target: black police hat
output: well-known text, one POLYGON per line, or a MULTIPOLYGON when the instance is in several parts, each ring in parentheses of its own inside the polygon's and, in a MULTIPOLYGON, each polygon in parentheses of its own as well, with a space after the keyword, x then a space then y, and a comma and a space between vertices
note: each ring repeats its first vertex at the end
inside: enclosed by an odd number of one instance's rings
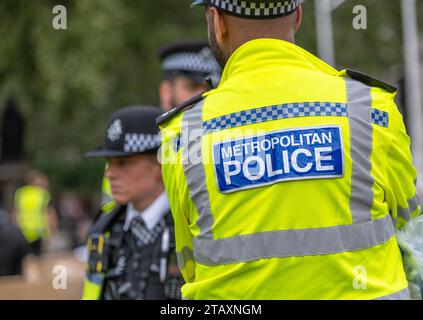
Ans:
POLYGON ((199 40, 194 40, 192 41, 180 41, 163 46, 159 51, 158 55, 161 62, 163 72, 165 76, 172 75, 182 75, 190 78, 200 83, 205 83, 209 77, 215 85, 220 81, 221 68, 214 56, 207 42, 199 40))
POLYGON ((159 129, 156 124, 155 119, 163 113, 158 107, 144 106, 130 106, 118 110, 112 115, 107 128, 103 143, 100 147, 85 154, 86 157, 120 157, 148 153, 156 153, 160 146, 159 134, 159 129))

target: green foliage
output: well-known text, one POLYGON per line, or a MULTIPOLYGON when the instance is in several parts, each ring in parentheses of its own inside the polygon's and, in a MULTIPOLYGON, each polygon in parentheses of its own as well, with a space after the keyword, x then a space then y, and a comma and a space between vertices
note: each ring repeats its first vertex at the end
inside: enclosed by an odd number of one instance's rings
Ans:
MULTIPOLYGON (((190 9, 188 0, 161 0, 147 1, 125 0, 1 0, 0 5, 0 104, 10 95, 15 95, 27 121, 26 147, 30 158, 36 167, 46 171, 52 179, 53 188, 57 191, 69 188, 76 190, 88 196, 99 189, 104 165, 102 161, 84 159, 83 153, 100 143, 107 120, 112 112, 122 106, 136 104, 158 104, 157 87, 160 79, 159 64, 156 54, 161 45, 175 40, 206 37, 206 27, 203 9, 190 9), (58 4, 66 5, 68 15, 68 30, 54 30, 52 26, 52 7, 58 4)), ((334 14, 335 33, 338 64, 374 74, 382 78, 399 79, 402 63, 400 2, 381 0, 347 0, 334 14), (357 31, 352 28, 352 7, 357 4, 364 4, 368 9, 369 22, 367 31, 357 31)), ((298 44, 314 53, 316 51, 314 6, 313 1, 309 0, 304 5, 304 19, 302 28, 298 34, 298 44)), ((418 9, 421 17, 423 6, 420 0, 418 9)))
POLYGON ((159 47, 165 43, 179 39, 206 37, 206 30, 201 13, 173 0, 162 0, 159 7, 156 1, 91 0, 53 1, 3 0, 0 4, 0 103, 9 95, 15 95, 27 121, 26 148, 34 166, 47 172, 52 179, 52 185, 58 191, 67 188, 76 189, 88 195, 99 188, 104 165, 102 161, 83 159, 84 152, 100 144, 107 120, 113 111, 125 105, 158 103, 157 88, 160 76, 160 68, 156 54, 159 47), (52 28, 52 8, 59 3, 67 7, 68 30, 56 30, 52 28))

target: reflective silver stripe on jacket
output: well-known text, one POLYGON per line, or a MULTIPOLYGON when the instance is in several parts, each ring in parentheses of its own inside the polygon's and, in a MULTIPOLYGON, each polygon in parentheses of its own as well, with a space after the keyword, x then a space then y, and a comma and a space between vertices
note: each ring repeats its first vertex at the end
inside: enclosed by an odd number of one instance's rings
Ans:
POLYGON ((412 198, 407 200, 408 206, 407 208, 403 208, 399 206, 397 208, 397 213, 398 217, 401 217, 407 221, 411 220, 411 215, 420 205, 420 199, 418 194, 416 192, 416 195, 412 198))
POLYGON ((178 267, 181 269, 183 269, 188 261, 194 261, 194 256, 193 252, 190 248, 186 247, 183 247, 181 251, 177 251, 176 254, 177 255, 178 267))
POLYGON ((351 152, 352 164, 352 178, 351 187, 350 208, 354 224, 371 220, 371 208, 373 204, 373 192, 372 187, 374 180, 371 174, 371 165, 372 139, 373 129, 371 121, 371 111, 372 99, 370 91, 372 89, 355 80, 346 79, 348 104, 348 115, 350 131, 351 152))
POLYGON ((113 198, 108 194, 104 192, 102 192, 101 200, 100 205, 102 206, 107 204, 111 202, 112 200, 113 202, 113 198))
POLYGON ((410 292, 408 288, 405 289, 400 291, 392 294, 375 299, 373 300, 410 300, 410 292))
POLYGON ((219 265, 250 261, 266 258, 275 258, 309 256, 339 253, 370 248, 384 243, 394 236, 395 232, 391 217, 389 215, 381 219, 357 224, 323 228, 306 229, 296 230, 287 230, 264 232, 214 240, 210 240, 194 239, 194 253, 195 259, 198 263, 206 265, 219 265))
POLYGON ((199 237, 207 239, 213 239, 212 228, 214 221, 211 211, 210 200, 206 184, 206 175, 204 166, 202 162, 202 146, 201 142, 202 136, 202 114, 204 99, 189 110, 184 113, 182 123, 182 142, 189 144, 183 148, 183 164, 185 176, 190 193, 190 197, 196 207, 199 216, 196 223, 200 230, 199 237))

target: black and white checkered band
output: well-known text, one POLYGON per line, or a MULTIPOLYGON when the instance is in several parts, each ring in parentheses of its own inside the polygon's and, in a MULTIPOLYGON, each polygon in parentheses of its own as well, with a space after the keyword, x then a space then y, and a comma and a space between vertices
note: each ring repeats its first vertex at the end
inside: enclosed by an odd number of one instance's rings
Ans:
POLYGON ((209 48, 205 48, 197 53, 183 52, 185 53, 176 53, 169 56, 164 59, 162 63, 162 69, 165 71, 185 71, 189 72, 211 74, 220 73, 221 69, 213 54, 209 48))
POLYGON ((208 0, 210 4, 215 6, 223 10, 239 16, 245 17, 260 18, 268 18, 288 15, 294 12, 298 7, 300 3, 300 0, 289 0, 268 2, 256 1, 232 0, 208 0))
POLYGON ((130 133, 126 133, 125 138, 124 151, 127 152, 141 153, 145 151, 152 150, 160 147, 160 141, 158 135, 150 134, 130 133))
POLYGON ((143 246, 148 245, 154 243, 164 230, 166 226, 165 222, 163 219, 158 223, 156 225, 152 230, 148 229, 145 224, 141 217, 134 217, 131 222, 129 227, 131 231, 137 242, 138 246, 143 246))

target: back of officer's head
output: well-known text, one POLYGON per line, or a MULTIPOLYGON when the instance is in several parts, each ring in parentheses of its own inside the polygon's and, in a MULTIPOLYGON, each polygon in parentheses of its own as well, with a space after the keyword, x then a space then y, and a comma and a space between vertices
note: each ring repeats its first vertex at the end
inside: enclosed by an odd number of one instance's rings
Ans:
POLYGON ((208 26, 208 31, 209 41, 213 52, 221 65, 225 65, 230 55, 241 45, 251 40, 262 38, 270 38, 288 41, 294 43, 295 41, 295 34, 300 26, 302 18, 302 7, 298 6, 296 10, 289 14, 281 16, 271 17, 264 17, 242 16, 230 13, 214 5, 206 5, 206 18, 208 26))

